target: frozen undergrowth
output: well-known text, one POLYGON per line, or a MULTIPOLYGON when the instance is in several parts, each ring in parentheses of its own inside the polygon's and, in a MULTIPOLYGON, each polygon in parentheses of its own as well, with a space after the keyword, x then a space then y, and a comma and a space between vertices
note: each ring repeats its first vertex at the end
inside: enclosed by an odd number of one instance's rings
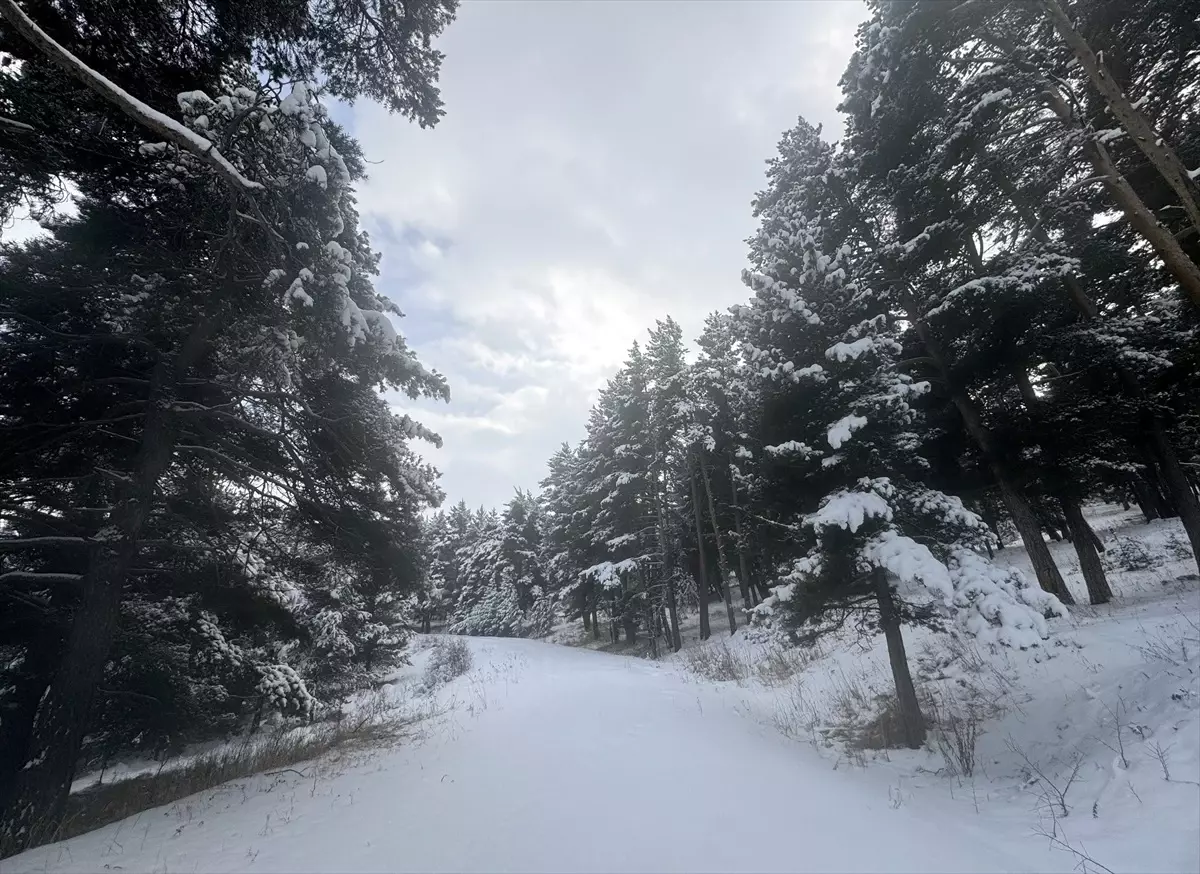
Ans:
MULTIPOLYGON (((887 783, 888 798, 896 805, 913 804, 945 816, 967 817, 981 828, 1025 841, 1032 836, 1087 871, 1200 871, 1200 585, 1183 530, 1175 519, 1143 524, 1138 513, 1102 506, 1089 515, 1108 548, 1104 562, 1117 599, 1111 605, 1090 608, 1071 544, 1054 543, 1050 546, 1081 606, 1073 608, 1069 619, 1052 621, 1050 638, 1043 647, 1022 651, 991 647, 922 630, 906 629, 905 636, 931 736, 924 751, 885 749, 894 694, 883 639, 860 641, 851 633, 826 641, 784 686, 762 684, 750 669, 771 646, 743 635, 694 644, 676 657, 686 668, 712 680, 735 683, 745 712, 819 751, 834 769, 863 766, 863 779, 887 783)), ((1011 546, 997 554, 999 562, 1031 573, 1024 551, 1011 546)))

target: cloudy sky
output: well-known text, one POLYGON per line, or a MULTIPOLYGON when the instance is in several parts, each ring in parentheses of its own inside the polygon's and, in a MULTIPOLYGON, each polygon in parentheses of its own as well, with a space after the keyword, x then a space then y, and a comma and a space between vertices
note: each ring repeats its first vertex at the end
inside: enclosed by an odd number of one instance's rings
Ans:
POLYGON ((739 277, 753 224, 749 204, 780 135, 801 114, 837 135, 837 83, 865 10, 859 0, 732 0, 597 0, 468 0, 439 44, 446 56, 440 83, 448 114, 436 129, 424 131, 365 102, 353 108, 352 127, 375 166, 359 197, 366 226, 384 256, 381 288, 407 312, 401 329, 426 364, 448 375, 451 404, 395 402, 444 436, 444 448, 429 451, 450 500, 496 506, 511 497, 514 486, 536 487, 549 454, 563 441, 578 441, 597 391, 621 363, 630 344, 668 313, 694 338, 706 314, 745 299, 739 277))

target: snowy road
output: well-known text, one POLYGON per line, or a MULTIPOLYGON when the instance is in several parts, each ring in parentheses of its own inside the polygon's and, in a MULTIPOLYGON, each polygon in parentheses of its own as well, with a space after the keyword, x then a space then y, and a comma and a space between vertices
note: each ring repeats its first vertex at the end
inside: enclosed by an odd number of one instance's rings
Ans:
POLYGON ((690 681, 668 666, 528 641, 473 640, 476 669, 447 688, 458 704, 425 741, 381 753, 325 782, 291 779, 248 795, 228 789, 195 797, 194 811, 183 817, 184 802, 0 864, 4 872, 117 869, 132 871, 1025 871, 1030 867, 966 825, 923 818, 909 804, 895 808, 878 783, 842 769, 737 712, 736 692, 690 681))

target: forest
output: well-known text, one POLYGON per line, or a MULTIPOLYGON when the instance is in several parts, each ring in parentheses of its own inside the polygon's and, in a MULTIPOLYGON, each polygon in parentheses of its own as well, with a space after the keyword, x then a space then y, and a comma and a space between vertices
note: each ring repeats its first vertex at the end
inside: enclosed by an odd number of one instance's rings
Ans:
POLYGON ((500 511, 454 506, 433 516, 427 529, 429 583, 421 609, 456 633, 524 636, 548 632, 556 607, 612 641, 645 642, 653 654, 680 649, 680 611, 699 611, 700 637, 710 636, 709 610, 723 611, 729 631, 747 623, 776 625, 803 646, 849 625, 885 634, 912 746, 925 740, 900 628, 914 623, 953 627, 1008 647, 1036 646, 1051 618, 1075 603, 1046 541, 1070 541, 1092 606, 1113 599, 1098 539, 1081 508, 1096 500, 1139 506, 1146 519, 1179 518, 1194 555, 1200 554, 1197 329, 1200 325, 1200 139, 1196 111, 1200 72, 1194 12, 1173 1, 1145 4, 1134 17, 1124 2, 1044 3, 874 3, 840 83, 845 127, 838 141, 802 119, 782 136, 753 207, 760 228, 748 242, 747 302, 709 315, 692 345, 670 317, 657 322, 630 351, 590 412, 584 440, 556 451, 536 495, 521 491, 500 511), (1027 550, 1036 581, 987 560, 1013 541, 1027 550))
POLYGON ((331 718, 351 695, 380 683, 420 633, 541 638, 566 621, 655 658, 681 649, 684 617, 698 615, 700 639, 746 627, 776 631, 800 649, 846 629, 885 637, 907 747, 927 740, 903 630, 919 626, 1017 650, 1037 647, 1076 604, 1050 546, 1069 542, 1091 606, 1113 600, 1103 550, 1083 507, 1104 501, 1181 523, 1193 556, 1200 555, 1200 25, 1189 3, 1164 0, 1039 0, 1025 3, 868 0, 840 86, 844 131, 825 131, 801 118, 783 134, 756 196, 739 304, 710 314, 694 339, 668 316, 647 327, 592 406, 581 441, 560 446, 540 483, 523 483, 502 509, 446 506, 435 467, 440 436, 386 403, 383 391, 449 401, 451 387, 408 346, 399 307, 375 289, 382 257, 361 225, 355 198, 370 161, 330 107, 367 99, 425 128, 443 119, 436 38, 454 21, 457 0, 68 0, 0 0, 0 218, 34 215, 45 233, 0 247, 0 858, 53 838, 81 770, 126 754, 158 755, 255 730, 268 719, 300 724, 331 718), (1028 553, 1032 578, 993 559, 1017 545, 1028 553))

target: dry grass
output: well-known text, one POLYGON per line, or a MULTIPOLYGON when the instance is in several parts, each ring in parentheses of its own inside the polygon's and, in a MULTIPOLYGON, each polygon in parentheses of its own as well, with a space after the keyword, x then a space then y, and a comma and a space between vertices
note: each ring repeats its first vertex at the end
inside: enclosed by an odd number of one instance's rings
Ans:
POLYGON ((63 820, 35 829, 30 847, 71 838, 152 808, 162 806, 232 781, 262 773, 289 772, 306 778, 331 777, 345 754, 361 751, 398 740, 411 725, 433 714, 429 709, 414 711, 407 709, 408 702, 380 691, 364 702, 351 716, 300 728, 283 729, 220 748, 174 764, 165 761, 158 771, 98 785, 71 794, 63 820))
POLYGON ((716 682, 736 682, 739 686, 752 679, 768 686, 779 686, 785 684, 821 654, 814 648, 801 648, 775 643, 756 651, 730 646, 726 641, 709 641, 698 646, 682 650, 682 656, 688 669, 702 678, 716 682))
POLYGON ((438 640, 433 644, 431 654, 424 672, 422 684, 426 693, 432 692, 440 686, 468 672, 472 665, 472 656, 466 641, 461 638, 454 637, 438 640))
POLYGON ((964 706, 956 706, 958 702, 947 706, 935 696, 929 696, 923 708, 932 721, 931 744, 941 754, 949 776, 968 778, 973 777, 977 763, 976 749, 985 719, 992 715, 969 703, 964 706))
POLYGON ((723 641, 710 641, 682 651, 685 663, 690 671, 705 679, 716 682, 734 682, 741 684, 753 674, 753 667, 743 652, 732 649, 723 641))

